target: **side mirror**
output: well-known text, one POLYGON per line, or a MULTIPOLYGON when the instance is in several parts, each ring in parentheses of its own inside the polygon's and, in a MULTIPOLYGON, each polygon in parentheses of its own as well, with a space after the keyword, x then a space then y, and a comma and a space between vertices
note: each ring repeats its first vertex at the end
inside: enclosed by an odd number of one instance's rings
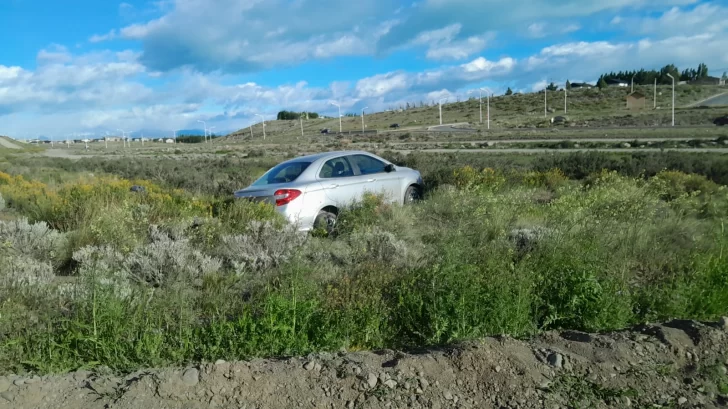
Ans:
POLYGON ((389 173, 394 171, 396 170, 394 165, 392 164, 387 164, 384 169, 385 171, 385 172, 389 173))

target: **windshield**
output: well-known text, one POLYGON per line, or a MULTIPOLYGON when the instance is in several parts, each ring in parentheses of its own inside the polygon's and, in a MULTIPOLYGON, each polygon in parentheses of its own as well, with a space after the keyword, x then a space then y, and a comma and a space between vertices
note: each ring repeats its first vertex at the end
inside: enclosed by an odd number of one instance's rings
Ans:
POLYGON ((287 162, 278 165, 272 168, 252 184, 252 186, 262 186, 275 184, 288 183, 296 180, 311 163, 312 162, 287 162))

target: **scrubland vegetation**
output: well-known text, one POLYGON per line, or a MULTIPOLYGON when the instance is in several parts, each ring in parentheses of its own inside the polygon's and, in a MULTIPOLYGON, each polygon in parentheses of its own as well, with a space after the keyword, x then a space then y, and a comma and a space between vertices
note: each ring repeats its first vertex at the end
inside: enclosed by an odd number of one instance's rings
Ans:
POLYGON ((301 235, 285 224, 271 206, 230 200, 231 191, 249 182, 278 159, 268 157, 195 162, 136 159, 71 161, 34 158, 32 165, 19 159, 2 163, 0 229, 0 370, 54 372, 105 365, 117 371, 206 360, 301 354, 319 350, 421 347, 504 333, 520 337, 555 328, 597 331, 670 318, 712 319, 728 313, 727 217, 728 213, 728 171, 722 156, 675 154, 618 155, 593 154, 540 157, 457 155, 389 157, 421 170, 429 184, 425 200, 411 207, 390 206, 373 196, 342 213, 335 236, 301 235))

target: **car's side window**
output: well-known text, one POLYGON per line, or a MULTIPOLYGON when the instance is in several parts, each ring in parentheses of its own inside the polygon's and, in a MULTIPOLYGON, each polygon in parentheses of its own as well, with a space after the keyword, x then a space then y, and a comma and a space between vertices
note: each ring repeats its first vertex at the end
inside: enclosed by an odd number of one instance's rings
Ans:
POLYGON ((366 175, 380 173, 384 173, 386 164, 379 160, 369 156, 365 155, 352 155, 351 158, 352 162, 355 163, 359 170, 362 175, 366 175))
POLYGON ((334 178, 354 176, 352 168, 348 160, 344 157, 340 157, 329 160, 325 163, 322 168, 319 175, 320 178, 334 178))

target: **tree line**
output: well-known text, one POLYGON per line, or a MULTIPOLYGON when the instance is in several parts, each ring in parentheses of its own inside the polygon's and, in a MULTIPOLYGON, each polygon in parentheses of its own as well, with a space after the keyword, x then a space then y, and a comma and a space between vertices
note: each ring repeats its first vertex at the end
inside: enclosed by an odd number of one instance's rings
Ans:
POLYGON ((302 117, 306 119, 315 119, 319 118, 319 114, 314 112, 296 112, 283 110, 283 111, 278 112, 277 116, 277 120, 297 120, 302 117))
POLYGON ((693 81, 709 77, 709 70, 706 64, 700 63, 697 68, 687 68, 682 71, 679 70, 677 66, 673 64, 669 64, 663 67, 659 70, 648 70, 642 69, 638 70, 613 72, 602 74, 596 84, 601 88, 607 85, 607 81, 616 80, 631 83, 633 77, 636 85, 652 85, 656 80, 658 84, 664 85, 668 85, 672 84, 672 80, 668 75, 672 75, 676 81, 693 81))

